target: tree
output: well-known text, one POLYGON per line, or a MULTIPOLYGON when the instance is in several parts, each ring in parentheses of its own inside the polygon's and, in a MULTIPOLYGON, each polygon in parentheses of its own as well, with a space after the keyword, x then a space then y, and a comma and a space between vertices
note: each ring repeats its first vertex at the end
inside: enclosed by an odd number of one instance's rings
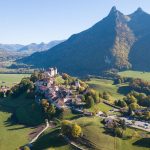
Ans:
POLYGON ((42 98, 41 103, 42 106, 47 108, 49 105, 49 103, 47 99, 43 99, 42 98))
POLYGON ((122 120, 120 120, 120 124, 123 130, 127 130, 125 129, 127 128, 126 123, 124 119, 122 120))
POLYGON ((11 92, 11 90, 7 90, 6 92, 6 96, 10 96, 11 92))
POLYGON ((48 118, 50 118, 55 114, 56 110, 55 106, 52 104, 47 108, 47 112, 48 118))
POLYGON ((29 150, 31 149, 27 146, 25 146, 24 145, 23 150, 29 150))
POLYGON ((80 87, 79 89, 79 93, 83 93, 85 89, 84 87, 80 87))
POLYGON ((81 135, 82 131, 81 127, 79 125, 75 124, 70 121, 66 120, 64 120, 63 122, 62 120, 61 127, 61 133, 64 135, 72 137, 77 138, 81 135))
POLYGON ((137 100, 132 94, 128 94, 124 99, 127 104, 130 105, 132 103, 136 103, 137 101, 137 100))
POLYGON ((74 138, 78 138, 81 134, 82 130, 80 126, 76 124, 74 124, 72 125, 72 129, 71 133, 74 138))
POLYGON ((133 115, 133 110, 129 105, 128 110, 128 114, 129 116, 133 115))
POLYGON ((4 98, 4 92, 0 92, 0 98, 4 98))
POLYGON ((85 96, 83 94, 81 97, 82 102, 85 102, 85 96))
POLYGON ((61 133, 67 136, 70 136, 72 124, 72 122, 67 120, 63 120, 65 121, 62 121, 61 126, 61 133))
POLYGON ((38 75, 38 80, 42 80, 44 77, 42 72, 39 72, 38 75))
POLYGON ((150 118, 150 111, 148 111, 147 113, 146 111, 145 118, 147 120, 149 120, 150 118))
POLYGON ((35 72, 31 75, 30 79, 34 84, 38 79, 38 72, 34 71, 35 72))
POLYGON ((116 100, 115 103, 116 106, 122 107, 122 108, 127 106, 126 102, 122 100, 116 100))
POLYGON ((103 92, 103 99, 108 100, 110 100, 110 96, 107 92, 103 92))
POLYGON ((114 131, 115 136, 120 137, 124 136, 123 135, 122 133, 123 133, 121 128, 115 128, 114 131))
POLYGON ((131 103, 130 106, 132 110, 135 110, 139 108, 139 105, 136 103, 131 103))
POLYGON ((88 96, 86 100, 87 107, 91 108, 92 107, 94 106, 94 98, 93 100, 92 96, 88 96))
POLYGON ((65 73, 63 73, 62 76, 63 79, 66 80, 69 78, 69 75, 65 73))
POLYGON ((23 78, 20 83, 20 87, 25 90, 29 89, 33 89, 34 87, 34 85, 32 81, 31 82, 29 78, 23 78))
POLYGON ((100 101, 99 93, 97 92, 95 92, 94 96, 93 94, 94 101, 95 103, 99 103, 100 101))

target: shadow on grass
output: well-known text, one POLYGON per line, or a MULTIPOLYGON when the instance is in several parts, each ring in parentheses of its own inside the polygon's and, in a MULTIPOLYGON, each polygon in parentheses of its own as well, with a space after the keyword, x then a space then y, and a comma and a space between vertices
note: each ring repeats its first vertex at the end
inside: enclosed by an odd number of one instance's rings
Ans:
MULTIPOLYGON (((19 124, 16 117, 13 112, 15 111, 11 111, 13 110, 9 108, 4 106, 0 105, 0 112, 9 113, 9 115, 7 119, 6 117, 7 121, 6 119, 3 123, 5 127, 10 127, 10 128, 6 130, 17 130, 27 128, 30 126, 22 125, 23 126, 21 127, 16 127, 16 125, 20 125, 22 124, 19 124)), ((31 129, 34 128, 33 129, 36 127, 30 127, 31 129)))
POLYGON ((65 143, 65 140, 60 136, 59 135, 59 130, 57 129, 53 131, 50 131, 52 132, 46 134, 42 136, 35 142, 33 146, 33 150, 38 150, 50 148, 50 147, 59 148, 59 147, 68 145, 66 141, 65 143))
POLYGON ((105 129, 106 128, 102 128, 105 130, 101 133, 103 133, 110 136, 115 137, 113 132, 105 129))
POLYGON ((8 120, 6 120, 3 122, 6 127, 7 127, 11 126, 16 125, 17 122, 16 121, 15 117, 14 117, 12 109, 9 108, 2 105, 0 105, 0 112, 9 113, 9 115, 7 119, 8 120))
MULTIPOLYGON (((16 121, 17 120, 12 117, 14 115, 11 116, 5 121, 4 122, 5 127, 11 127, 6 130, 14 131, 12 130, 18 130, 27 128, 30 126, 23 125, 19 127, 16 127, 16 125, 22 125, 20 124, 16 121)), ((36 127, 31 127, 29 128, 33 129, 36 127)))
POLYGON ((131 88, 128 86, 123 86, 119 87, 119 88, 117 92, 121 94, 126 95, 130 92, 131 92, 131 88))
POLYGON ((150 148, 150 138, 143 138, 133 143, 133 145, 137 146, 142 147, 150 148))

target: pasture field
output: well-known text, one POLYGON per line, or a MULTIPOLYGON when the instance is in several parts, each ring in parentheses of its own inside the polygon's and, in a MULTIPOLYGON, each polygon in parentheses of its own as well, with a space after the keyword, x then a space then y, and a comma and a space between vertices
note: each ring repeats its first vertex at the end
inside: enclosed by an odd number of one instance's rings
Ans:
MULTIPOLYGON (((92 150, 96 150, 94 149, 101 150, 149 150, 150 147, 148 138, 143 138, 143 135, 148 135, 148 133, 138 130, 136 130, 136 133, 140 136, 138 137, 133 136, 132 138, 123 139, 110 135, 105 132, 104 126, 101 122, 102 120, 98 117, 80 117, 80 118, 73 120, 73 121, 81 126, 84 135, 84 139, 87 139, 87 142, 93 145, 95 147, 90 149, 92 150)), ((46 149, 53 148, 57 150, 73 150, 73 148, 68 144, 64 141, 62 137, 58 136, 60 131, 59 131, 57 127, 56 128, 47 130, 35 143, 33 146, 33 150, 41 150, 46 149)), ((134 135, 135 131, 134 129, 129 128, 128 127, 126 131, 123 131, 128 135, 134 135)))
POLYGON ((90 81, 85 82, 92 88, 102 93, 104 92, 108 92, 110 95, 112 100, 121 99, 125 96, 124 95, 119 93, 119 91, 118 93, 119 87, 124 86, 126 85, 124 84, 118 85, 114 85, 112 80, 102 79, 95 78, 91 78, 90 81))
POLYGON ((97 104, 93 107, 88 109, 89 111, 93 112, 95 109, 103 112, 108 112, 108 111, 113 109, 113 107, 107 105, 101 102, 102 103, 97 104))
MULTIPOLYGON (((139 144, 138 145, 138 141, 143 140, 142 135, 140 138, 134 137, 133 137, 130 139, 121 139, 105 133, 105 130, 103 124, 101 123, 101 119, 98 117, 89 118, 85 117, 83 117, 76 120, 74 121, 81 125, 82 129, 83 129, 84 137, 93 145, 98 149, 103 150, 148 150, 150 149, 149 144, 146 148, 149 139, 147 137, 147 141, 145 143, 139 142, 139 144)), ((135 132, 134 129, 127 128, 126 133, 131 135, 135 132)), ((142 131, 138 130, 136 132, 140 135, 145 134, 149 134, 142 131)))
POLYGON ((29 74, 0 74, 0 86, 3 85, 8 86, 12 86, 20 82, 23 77, 28 77, 31 75, 29 74))
POLYGON ((59 133, 60 131, 56 128, 52 129, 50 129, 44 132, 40 138, 39 136, 39 139, 35 142, 33 146, 33 150, 46 150, 50 149, 61 150, 76 150, 68 144, 60 135, 59 137, 59 133))
POLYGON ((124 77, 128 77, 137 78, 141 78, 143 80, 150 82, 150 72, 146 72, 134 71, 122 71, 124 72, 119 72, 118 74, 124 77))

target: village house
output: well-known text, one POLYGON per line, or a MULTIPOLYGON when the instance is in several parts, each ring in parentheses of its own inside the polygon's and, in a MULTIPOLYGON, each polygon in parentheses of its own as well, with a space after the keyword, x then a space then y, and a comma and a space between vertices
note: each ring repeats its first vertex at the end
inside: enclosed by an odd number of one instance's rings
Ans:
POLYGON ((10 88, 6 86, 1 86, 0 88, 0 92, 4 92, 5 94, 9 89, 10 91, 10 88))

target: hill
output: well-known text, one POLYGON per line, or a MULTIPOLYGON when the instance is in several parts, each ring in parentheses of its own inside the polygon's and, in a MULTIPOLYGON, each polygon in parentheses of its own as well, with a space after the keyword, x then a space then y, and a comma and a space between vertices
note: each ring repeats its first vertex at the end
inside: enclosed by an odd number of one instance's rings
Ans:
POLYGON ((16 51, 23 47, 25 45, 17 44, 0 44, 0 49, 2 49, 6 51, 16 51))
POLYGON ((150 15, 145 12, 140 8, 139 8, 133 13, 129 15, 125 15, 119 11, 114 7, 113 7, 107 17, 103 19, 90 28, 80 33, 72 35, 69 39, 47 51, 43 52, 35 53, 28 57, 18 60, 18 62, 22 62, 27 64, 31 64, 37 67, 44 67, 46 68, 50 66, 54 66, 58 67, 60 71, 67 72, 70 74, 75 75, 98 74, 105 70, 115 68, 119 70, 125 70, 130 68, 138 70, 143 70, 150 71, 150 65, 149 67, 150 61, 149 59, 150 55, 150 49, 149 51, 150 43, 149 39, 150 35, 150 29, 149 31, 150 22, 150 15))
POLYGON ((42 51, 50 49, 55 46, 59 44, 65 40, 54 40, 56 41, 51 41, 48 43, 41 42, 40 44, 35 43, 27 44, 29 45, 14 44, 0 44, 0 51, 3 51, 11 53, 12 52, 20 52, 33 53, 38 51, 42 51))
POLYGON ((50 49, 55 46, 61 43, 62 42, 63 42, 63 40, 61 41, 52 41, 48 43, 43 43, 45 42, 39 43, 41 44, 32 43, 23 47, 18 50, 20 52, 32 53, 36 52, 43 51, 50 49))
POLYGON ((11 50, 13 51, 8 51, 4 49, 0 49, 0 63, 1 61, 0 67, 4 65, 2 65, 4 62, 13 61, 20 58, 27 56, 25 53, 21 53, 16 51, 11 50))
POLYGON ((39 44, 33 43, 32 43, 28 45, 12 44, 0 44, 0 68, 3 67, 5 68, 7 66, 8 62, 11 64, 13 64, 11 63, 17 59, 20 59, 26 56, 28 56, 35 52, 44 51, 49 49, 53 47, 62 42, 64 41, 52 41, 48 43, 43 43, 43 42, 39 44))

